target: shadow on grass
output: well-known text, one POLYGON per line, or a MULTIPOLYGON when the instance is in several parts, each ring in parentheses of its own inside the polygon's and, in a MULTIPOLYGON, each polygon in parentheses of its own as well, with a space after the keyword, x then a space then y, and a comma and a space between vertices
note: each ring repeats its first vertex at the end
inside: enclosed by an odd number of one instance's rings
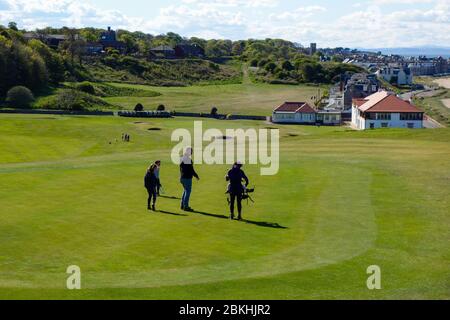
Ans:
MULTIPOLYGON (((286 227, 282 226, 277 223, 266 222, 262 221, 255 221, 244 219, 243 219, 238 222, 240 222, 250 224, 262 227, 278 229, 289 229, 286 227)), ((223 219, 229 219, 229 216, 204 212, 198 211, 193 211, 193 212, 201 215, 213 217, 223 219)))
POLYGON ((158 197, 162 198, 176 200, 181 200, 181 198, 173 196, 169 196, 161 195, 158 197))
POLYGON ((161 210, 157 212, 165 214, 169 215, 180 216, 189 216, 186 214, 182 214, 166 211, 161 210))

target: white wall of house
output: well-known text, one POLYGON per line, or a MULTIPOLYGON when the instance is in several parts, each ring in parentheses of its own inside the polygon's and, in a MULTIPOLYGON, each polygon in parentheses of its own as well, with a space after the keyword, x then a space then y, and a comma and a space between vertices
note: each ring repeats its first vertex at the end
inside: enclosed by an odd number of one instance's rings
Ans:
POLYGON ((275 123, 315 123, 316 121, 316 117, 315 113, 306 113, 278 112, 274 112, 272 117, 272 121, 275 123))
POLYGON ((374 128, 374 129, 383 128, 415 128, 413 129, 423 128, 423 120, 400 120, 400 113, 391 113, 391 120, 377 120, 365 119, 361 117, 361 113, 357 107, 353 105, 352 112, 352 126, 359 130, 364 130, 374 128))
POLYGON ((413 81, 413 77, 412 73, 408 74, 401 68, 383 68, 385 69, 378 70, 376 74, 378 75, 376 76, 383 78, 385 81, 390 82, 393 77, 397 77, 398 78, 397 83, 397 85, 411 85, 413 81))

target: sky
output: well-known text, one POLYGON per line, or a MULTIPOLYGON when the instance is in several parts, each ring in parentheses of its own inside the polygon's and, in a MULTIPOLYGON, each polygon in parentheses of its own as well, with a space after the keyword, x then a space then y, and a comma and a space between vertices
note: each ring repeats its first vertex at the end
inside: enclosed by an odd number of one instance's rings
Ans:
POLYGON ((5 25, 14 20, 19 27, 29 30, 48 26, 59 27, 94 27, 120 29, 157 34, 175 32, 187 37, 195 36, 210 39, 249 39, 280 38, 306 45, 314 41, 321 47, 380 48, 429 46, 450 47, 450 0, 291 0, 106 0, 0 0, 0 24, 5 25))

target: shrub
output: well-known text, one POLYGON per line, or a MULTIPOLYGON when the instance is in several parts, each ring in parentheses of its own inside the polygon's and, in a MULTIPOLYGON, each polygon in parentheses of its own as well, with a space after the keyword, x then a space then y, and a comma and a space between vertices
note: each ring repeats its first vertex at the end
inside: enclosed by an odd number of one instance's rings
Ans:
POLYGON ((228 114, 226 117, 226 120, 232 120, 233 115, 232 114, 228 114))
POLYGON ((162 104, 161 104, 157 107, 157 111, 165 111, 165 106, 162 104))
POLYGON ((47 108, 56 109, 76 111, 81 111, 91 109, 98 109, 98 107, 110 107, 111 105, 101 99, 91 95, 72 89, 60 91, 52 100, 46 102, 47 108))
POLYGON ((218 112, 218 109, 215 107, 214 106, 211 110, 211 115, 216 116, 218 112))
POLYGON ((75 90, 64 90, 59 93, 58 94, 56 100, 57 105, 60 109, 67 110, 75 110, 80 111, 85 109, 85 106, 82 98, 82 94, 79 92, 75 90))
POLYGON ((136 105, 134 109, 134 111, 139 112, 143 111, 144 109, 143 105, 140 103, 136 104, 136 105))
POLYGON ((87 82, 84 82, 77 84, 76 89, 83 92, 94 95, 96 94, 95 89, 95 88, 91 83, 87 82))
POLYGON ((250 66, 253 67, 257 67, 258 65, 258 60, 257 59, 253 59, 252 61, 251 59, 250 66))
POLYGON ((6 101, 11 107, 18 108, 29 108, 34 100, 34 97, 32 93, 27 87, 21 86, 17 86, 12 88, 8 91, 6 101))

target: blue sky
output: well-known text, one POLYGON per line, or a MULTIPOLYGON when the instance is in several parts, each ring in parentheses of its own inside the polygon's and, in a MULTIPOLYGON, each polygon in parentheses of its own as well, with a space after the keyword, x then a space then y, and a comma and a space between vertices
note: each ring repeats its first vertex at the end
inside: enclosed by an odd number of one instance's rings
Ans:
POLYGON ((311 42, 317 42, 319 47, 336 46, 373 48, 386 47, 439 46, 450 47, 450 0, 346 0, 342 1, 326 0, 153 0, 120 0, 0 0, 0 23, 5 25, 10 21, 16 21, 21 28, 32 29, 47 26, 61 26, 80 27, 85 26, 122 28, 156 34, 172 31, 188 37, 195 36, 210 38, 246 39, 251 38, 282 38, 307 45, 311 42))

